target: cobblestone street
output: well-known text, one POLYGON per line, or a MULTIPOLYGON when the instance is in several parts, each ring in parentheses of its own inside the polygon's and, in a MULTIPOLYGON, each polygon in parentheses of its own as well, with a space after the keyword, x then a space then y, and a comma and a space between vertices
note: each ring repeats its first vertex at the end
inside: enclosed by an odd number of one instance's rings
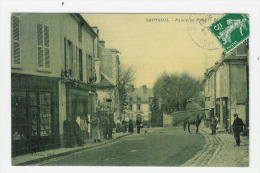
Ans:
POLYGON ((218 133, 215 135, 211 135, 210 129, 202 126, 200 130, 200 131, 204 136, 206 140, 206 144, 204 145, 202 150, 198 152, 195 156, 190 159, 184 164, 181 166, 186 167, 244 167, 249 166, 249 145, 248 138, 243 136, 241 136, 241 146, 239 147, 235 146, 235 142, 234 138, 232 134, 218 133))

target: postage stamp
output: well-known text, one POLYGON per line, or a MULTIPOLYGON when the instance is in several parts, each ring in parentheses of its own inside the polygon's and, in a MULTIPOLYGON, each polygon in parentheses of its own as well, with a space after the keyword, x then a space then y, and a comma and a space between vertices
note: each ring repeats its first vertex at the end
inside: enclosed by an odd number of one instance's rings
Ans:
POLYGON ((226 51, 228 52, 232 50, 249 37, 249 19, 248 15, 244 14, 228 14, 216 22, 211 26, 209 28, 221 44, 226 51))

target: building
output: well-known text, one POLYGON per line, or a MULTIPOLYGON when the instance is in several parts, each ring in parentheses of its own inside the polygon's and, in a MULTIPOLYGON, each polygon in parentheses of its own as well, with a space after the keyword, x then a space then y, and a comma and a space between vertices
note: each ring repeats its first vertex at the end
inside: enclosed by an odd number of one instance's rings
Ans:
POLYGON ((126 121, 133 120, 134 122, 136 121, 136 117, 137 115, 141 115, 142 116, 142 120, 145 126, 146 125, 151 125, 152 104, 154 96, 153 92, 151 88, 147 88, 146 85, 144 85, 139 88, 134 88, 134 86, 131 87, 129 93, 128 103, 128 107, 126 111, 127 112, 124 116, 124 118, 126 121))
POLYGON ((213 67, 209 68, 205 74, 205 106, 206 110, 205 113, 207 117, 211 117, 216 114, 219 119, 220 129, 227 131, 232 131, 232 124, 234 120, 233 116, 236 112, 239 116, 248 127, 249 123, 249 86, 248 63, 248 52, 247 41, 239 46, 234 50, 230 53, 224 56, 221 61, 217 62, 213 67))
POLYGON ((117 86, 118 86, 119 78, 119 67, 120 63, 119 56, 119 51, 116 49, 107 49, 105 46, 105 41, 101 40, 99 40, 97 45, 98 51, 98 55, 96 59, 95 60, 95 65, 97 77, 96 83, 97 91, 97 112, 100 117, 101 120, 105 115, 109 114, 111 122, 115 122, 118 118, 120 116, 119 101, 119 92, 117 86))
POLYGON ((94 49, 97 34, 82 17, 80 14, 46 14, 34 13, 28 14, 24 13, 20 14, 16 13, 11 16, 12 63, 11 68, 12 120, 12 152, 13 156, 20 154, 32 152, 63 146, 64 142, 63 138, 64 134, 63 124, 65 120, 71 120, 77 117, 82 116, 90 119, 95 112, 96 90, 94 83, 95 75, 94 59, 96 55, 94 49))

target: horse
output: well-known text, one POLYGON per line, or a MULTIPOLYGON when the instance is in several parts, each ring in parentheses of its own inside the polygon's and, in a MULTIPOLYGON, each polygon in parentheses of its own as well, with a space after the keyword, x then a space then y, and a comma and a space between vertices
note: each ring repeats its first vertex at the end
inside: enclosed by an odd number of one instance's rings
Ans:
POLYGON ((185 132, 186 125, 188 124, 188 130, 191 134, 190 130, 190 126, 191 124, 195 124, 196 126, 196 133, 198 133, 199 126, 201 122, 204 117, 204 115, 198 115, 195 117, 188 117, 184 120, 183 127, 185 132))

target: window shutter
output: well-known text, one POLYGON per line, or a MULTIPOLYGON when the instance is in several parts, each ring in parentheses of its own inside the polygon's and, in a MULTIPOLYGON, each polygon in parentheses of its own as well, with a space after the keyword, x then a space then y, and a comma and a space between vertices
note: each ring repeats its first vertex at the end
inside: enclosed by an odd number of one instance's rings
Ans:
POLYGON ((13 16, 13 39, 17 41, 19 41, 19 17, 15 16, 13 16))
POLYGON ((20 64, 20 43, 18 42, 14 42, 13 48, 14 54, 13 53, 14 57, 14 64, 20 64))
POLYGON ((44 26, 44 41, 45 47, 49 47, 49 27, 45 25, 44 26))
POLYGON ((50 68, 50 61, 49 48, 45 48, 45 66, 46 68, 50 68))
POLYGON ((37 31, 38 45, 43 46, 43 37, 42 34, 43 36, 42 29, 42 24, 37 24, 37 31))
POLYGON ((39 67, 43 67, 43 48, 42 47, 38 47, 38 65, 39 67))

